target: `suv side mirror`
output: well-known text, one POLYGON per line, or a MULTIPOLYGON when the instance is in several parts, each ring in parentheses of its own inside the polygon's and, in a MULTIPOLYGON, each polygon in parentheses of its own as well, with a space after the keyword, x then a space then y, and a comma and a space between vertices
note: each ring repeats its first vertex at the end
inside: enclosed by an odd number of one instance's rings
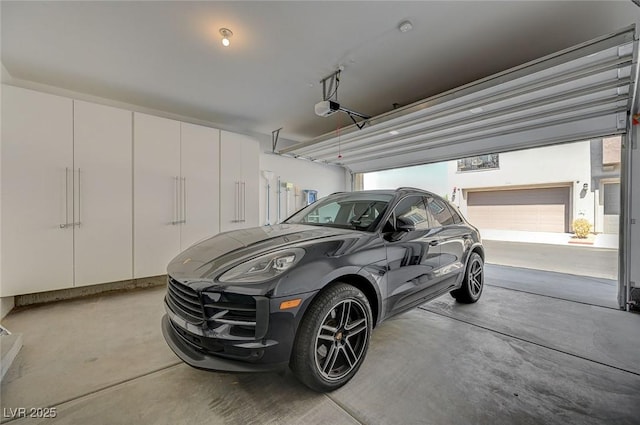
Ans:
POLYGON ((397 231, 409 232, 414 231, 415 231, 415 224, 412 222, 404 218, 400 217, 399 216, 396 220, 396 227, 397 231))

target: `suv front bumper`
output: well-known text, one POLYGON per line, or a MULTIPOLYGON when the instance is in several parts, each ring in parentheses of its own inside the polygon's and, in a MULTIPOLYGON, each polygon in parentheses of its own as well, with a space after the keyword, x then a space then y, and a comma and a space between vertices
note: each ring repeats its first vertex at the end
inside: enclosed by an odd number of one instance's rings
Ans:
MULTIPOLYGON (((168 315, 164 315, 162 319, 162 329, 163 335, 167 343, 177 356, 186 363, 195 368, 218 371, 237 372, 263 372, 279 370, 286 368, 288 364, 288 360, 281 362, 265 364, 266 363, 254 363, 221 357, 203 352, 187 341, 183 331, 169 319, 168 315)), ((256 349, 260 350, 259 346, 255 346, 254 350, 256 349)), ((262 350, 270 348, 266 345, 262 350)))
POLYGON ((201 327, 188 322, 174 311, 165 299, 165 309, 166 313, 162 319, 162 329, 165 340, 178 357, 188 364, 196 368, 218 371, 239 372, 258 372, 280 370, 288 366, 297 328, 303 314, 316 292, 296 295, 302 300, 298 307, 284 310, 279 309, 283 298, 267 299, 266 316, 257 315, 262 318, 263 323, 256 323, 256 329, 263 329, 252 338, 246 337, 238 338, 226 333, 218 334, 209 332, 201 327))

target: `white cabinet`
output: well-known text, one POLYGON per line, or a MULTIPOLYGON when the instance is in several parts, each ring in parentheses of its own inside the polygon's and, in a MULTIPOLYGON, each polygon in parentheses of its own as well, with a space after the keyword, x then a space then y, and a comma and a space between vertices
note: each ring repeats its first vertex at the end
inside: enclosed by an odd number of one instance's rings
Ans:
POLYGON ((259 194, 259 143, 250 137, 221 130, 220 190, 220 231, 226 231, 258 226, 259 216, 258 198, 259 194))
POLYGON ((132 278, 132 113, 129 111, 81 101, 74 101, 74 173, 75 191, 74 221, 78 223, 73 229, 75 244, 75 286, 95 284, 123 280, 132 278))
POLYGON ((2 245, 0 297, 68 288, 164 274, 168 262, 182 250, 202 239, 218 233, 220 224, 220 162, 224 163, 235 173, 232 179, 239 191, 234 198, 244 227, 258 224, 257 200, 258 146, 255 141, 228 133, 230 142, 237 141, 229 150, 230 158, 221 160, 220 130, 9 86, 2 87, 1 241, 2 245))
POLYGON ((168 261, 180 251, 179 207, 180 167, 180 122, 139 113, 134 113, 134 274, 135 278, 164 274, 168 261))
POLYGON ((219 144, 220 130, 191 124, 181 123, 181 159, 182 195, 183 207, 181 221, 181 249, 183 250, 204 238, 215 235, 219 232, 219 144))
POLYGON ((180 122, 135 112, 134 117, 134 278, 164 274, 169 261, 183 249, 200 240, 218 233, 218 196, 219 130, 180 122))
POLYGON ((72 211, 73 130, 72 126, 73 100, 9 86, 3 86, 2 97, 2 179, 2 283, 0 296, 7 296, 65 288, 73 285, 73 228, 65 224, 73 222, 72 211))
POLYGON ((8 86, 3 88, 2 169, 2 297, 128 279, 132 277, 131 244, 131 112, 8 86))

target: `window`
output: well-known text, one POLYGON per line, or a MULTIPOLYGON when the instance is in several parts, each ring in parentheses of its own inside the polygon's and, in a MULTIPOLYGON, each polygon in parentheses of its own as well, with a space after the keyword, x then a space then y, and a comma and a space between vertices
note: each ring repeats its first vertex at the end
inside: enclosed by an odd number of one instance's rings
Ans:
POLYGON ((384 210, 386 206, 386 202, 377 201, 365 202, 360 201, 353 203, 346 222, 348 222, 358 227, 362 227, 366 228, 373 224, 378 217, 384 210))
POLYGON ((425 230, 430 228, 430 225, 426 208, 422 196, 409 196, 399 202, 390 218, 390 222, 385 227, 384 231, 391 231, 395 230, 395 222, 399 219, 409 224, 413 224, 416 230, 425 230))
POLYGON ((456 224, 459 224, 463 222, 463 221, 459 213, 455 207, 449 204, 446 205, 448 206, 453 218, 453 222, 456 224))
POLYGON ((338 203, 334 202, 329 204, 321 206, 313 211, 308 217, 309 222, 320 223, 333 223, 339 211, 340 207, 338 203))
POLYGON ((473 171, 477 171, 495 169, 499 168, 499 154, 492 154, 488 155, 484 155, 472 157, 461 159, 457 161, 457 168, 458 172, 473 171))
POLYGON ((604 183, 603 186, 604 210, 605 215, 620 215, 620 183, 604 183))
POLYGON ((383 214, 392 195, 380 195, 338 194, 323 199, 302 209, 287 220, 286 223, 303 224, 309 224, 321 226, 338 227, 371 231, 376 227, 379 217, 383 214))
POLYGON ((446 204, 441 200, 430 197, 427 200, 427 204, 428 210, 433 218, 434 222, 434 227, 446 226, 454 223, 454 219, 452 214, 450 210, 446 204))

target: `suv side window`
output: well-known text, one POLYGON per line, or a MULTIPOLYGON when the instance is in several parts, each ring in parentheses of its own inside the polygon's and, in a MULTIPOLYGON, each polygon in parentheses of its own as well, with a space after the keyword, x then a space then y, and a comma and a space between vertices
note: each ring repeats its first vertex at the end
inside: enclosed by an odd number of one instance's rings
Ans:
POLYGON ((425 206, 422 196, 409 196, 400 201, 395 208, 388 221, 383 228, 383 232, 390 232, 395 231, 395 223, 398 218, 414 225, 416 230, 425 230, 430 228, 429 215, 425 206))
POLYGON ((427 207, 433 218, 436 221, 433 223, 434 227, 439 227, 454 224, 454 219, 452 214, 450 210, 446 204, 440 200, 432 197, 427 197, 427 207))
POLYGON ((452 214, 454 223, 457 224, 459 224, 463 222, 463 221, 459 213, 456 208, 449 204, 447 204, 448 207, 452 214))

